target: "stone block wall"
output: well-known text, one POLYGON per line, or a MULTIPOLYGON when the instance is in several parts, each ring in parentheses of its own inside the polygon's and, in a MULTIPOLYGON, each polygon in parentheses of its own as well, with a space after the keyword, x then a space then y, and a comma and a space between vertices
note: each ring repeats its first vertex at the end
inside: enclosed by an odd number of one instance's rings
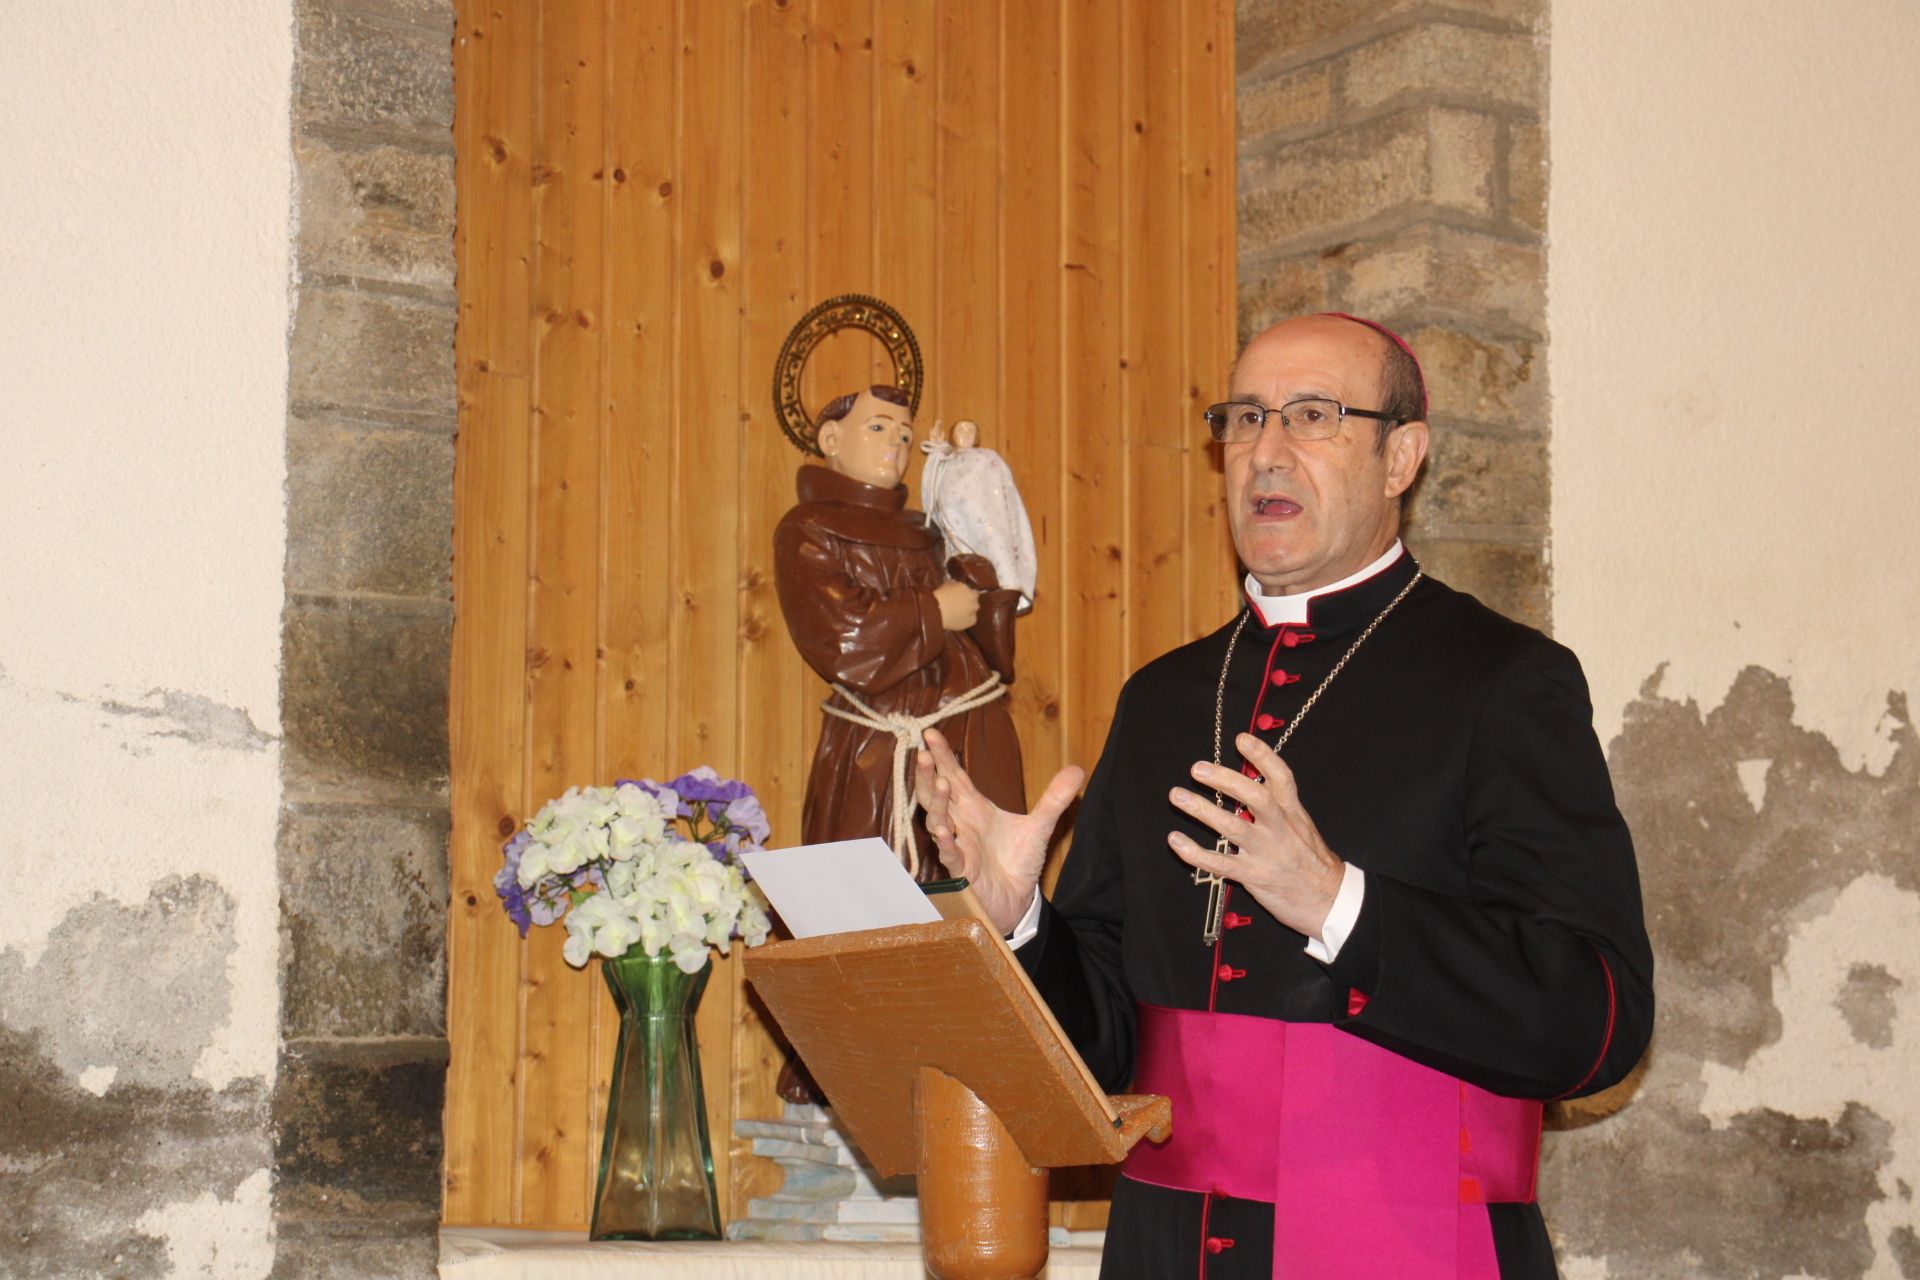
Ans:
POLYGON ((454 395, 452 9, 449 0, 302 0, 297 9, 293 130, 298 222, 287 436, 288 542, 283 640, 284 802, 280 829, 282 1053, 274 1102, 276 1277, 428 1277, 434 1268, 440 1202, 447 868, 447 728, 454 395))
POLYGON ((1239 0, 1236 31, 1239 131, 1239 325, 1242 341, 1275 320, 1307 311, 1340 310, 1376 318, 1406 335, 1423 358, 1433 406, 1433 446, 1428 468, 1409 508, 1409 542, 1432 572, 1510 615, 1543 627, 1547 620, 1548 429, 1545 348, 1545 44, 1539 0, 1458 0, 1438 4, 1388 0, 1239 0))

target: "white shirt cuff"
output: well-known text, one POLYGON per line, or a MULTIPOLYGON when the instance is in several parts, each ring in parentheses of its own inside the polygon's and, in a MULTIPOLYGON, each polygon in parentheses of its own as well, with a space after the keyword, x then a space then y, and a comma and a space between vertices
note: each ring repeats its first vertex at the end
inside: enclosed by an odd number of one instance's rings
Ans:
POLYGON ((1017 949, 1032 941, 1037 934, 1041 911, 1041 893, 1036 885, 1031 903, 1021 919, 1006 939, 1010 948, 1017 949))
POLYGON ((1309 956, 1323 964, 1333 964, 1356 922, 1363 902, 1365 888, 1363 871, 1350 862, 1344 865, 1342 880, 1334 901, 1321 928, 1320 936, 1307 939, 1305 950, 1309 956))

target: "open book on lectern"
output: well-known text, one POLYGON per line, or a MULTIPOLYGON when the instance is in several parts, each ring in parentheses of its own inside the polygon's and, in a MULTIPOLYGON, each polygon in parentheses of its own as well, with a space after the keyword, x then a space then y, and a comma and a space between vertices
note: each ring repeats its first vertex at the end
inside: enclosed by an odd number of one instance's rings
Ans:
MULTIPOLYGON (((975 966, 973 996, 986 997, 991 989, 998 999, 954 999, 952 990, 935 980, 928 988, 929 998, 948 1001, 955 1019, 1013 1019, 1031 1030, 1053 1066, 1085 1087, 1076 1091, 1117 1127, 1121 1114, 1099 1085, 963 879, 922 886, 911 878, 882 839, 871 838, 744 853, 748 870, 796 941, 841 951, 833 973, 853 977, 862 956, 895 955, 888 967, 903 971, 924 958, 912 955, 913 940, 923 936, 927 962, 975 966), (963 939, 955 934, 950 922, 972 922, 963 939), (878 936, 862 940, 852 935, 889 930, 887 943, 878 936)), ((984 1049, 1004 1028, 983 1024, 979 1027, 984 1049)), ((749 954, 749 978, 756 967, 749 954)))
POLYGON ((742 854, 745 865, 794 939, 934 922, 943 918, 921 887, 902 867, 886 843, 875 837, 772 850, 747 850, 742 854))

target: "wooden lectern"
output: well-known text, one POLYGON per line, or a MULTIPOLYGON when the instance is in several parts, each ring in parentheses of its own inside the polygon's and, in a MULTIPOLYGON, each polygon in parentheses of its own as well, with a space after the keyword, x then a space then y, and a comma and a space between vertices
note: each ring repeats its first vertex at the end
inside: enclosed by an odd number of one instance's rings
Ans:
POLYGON ((1170 1132, 1169 1102, 1160 1096, 1105 1096, 997 932, 974 915, 973 895, 964 891, 934 897, 947 918, 940 922, 766 944, 745 953, 746 974, 865 1156, 882 1176, 917 1173, 924 1258, 936 1280, 1026 1280, 1039 1272, 1047 1257, 1048 1168, 1118 1162, 1142 1135, 1163 1141, 1170 1132))

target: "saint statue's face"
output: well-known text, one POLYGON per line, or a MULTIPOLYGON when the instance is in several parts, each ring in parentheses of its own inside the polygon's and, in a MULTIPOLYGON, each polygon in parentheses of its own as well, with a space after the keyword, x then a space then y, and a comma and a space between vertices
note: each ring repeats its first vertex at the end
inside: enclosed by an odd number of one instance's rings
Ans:
MULTIPOLYGON (((1338 434, 1326 439, 1297 440, 1271 415, 1254 440, 1222 446, 1231 535, 1240 559, 1266 592, 1286 595, 1325 586, 1362 570, 1391 546, 1399 530, 1399 497, 1412 483, 1427 449, 1426 424, 1405 424, 1390 433, 1384 451, 1376 448, 1376 422, 1358 417, 1343 418, 1338 434)), ((1334 317, 1309 316, 1277 324, 1249 342, 1235 367, 1229 398, 1275 408, 1303 398, 1331 399, 1353 409, 1380 409, 1386 339, 1360 324, 1334 317)))
POLYGON ((904 478, 914 434, 910 410, 906 406, 891 404, 863 390, 845 417, 821 426, 817 440, 829 468, 852 479, 881 488, 892 489, 904 478))
POLYGON ((977 423, 969 419, 963 419, 956 423, 952 432, 953 446, 958 449, 968 449, 978 446, 979 432, 977 423))

